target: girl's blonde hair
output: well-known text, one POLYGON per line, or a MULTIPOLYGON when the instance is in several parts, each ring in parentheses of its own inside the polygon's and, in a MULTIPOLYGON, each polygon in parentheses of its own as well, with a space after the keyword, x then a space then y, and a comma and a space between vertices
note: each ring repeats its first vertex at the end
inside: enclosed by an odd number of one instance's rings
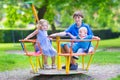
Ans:
POLYGON ((37 24, 37 29, 41 29, 41 28, 45 22, 46 24, 47 22, 47 26, 49 26, 49 25, 48 21, 44 19, 40 19, 37 24))

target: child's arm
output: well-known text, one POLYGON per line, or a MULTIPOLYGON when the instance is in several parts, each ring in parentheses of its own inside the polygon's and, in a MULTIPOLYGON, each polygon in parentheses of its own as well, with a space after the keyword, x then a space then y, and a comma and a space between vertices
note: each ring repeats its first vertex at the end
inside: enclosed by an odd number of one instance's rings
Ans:
POLYGON ((97 36, 93 36, 92 39, 95 39, 100 40, 100 37, 97 36))
POLYGON ((55 33, 48 36, 52 37, 61 36, 65 36, 66 34, 66 32, 58 32, 60 33, 55 33))
POLYGON ((38 29, 35 30, 35 31, 28 35, 25 39, 26 40, 30 38, 31 38, 37 34, 38 34, 38 29))
POLYGON ((72 39, 76 39, 76 36, 74 36, 70 33, 67 33, 67 35, 69 35, 72 39))

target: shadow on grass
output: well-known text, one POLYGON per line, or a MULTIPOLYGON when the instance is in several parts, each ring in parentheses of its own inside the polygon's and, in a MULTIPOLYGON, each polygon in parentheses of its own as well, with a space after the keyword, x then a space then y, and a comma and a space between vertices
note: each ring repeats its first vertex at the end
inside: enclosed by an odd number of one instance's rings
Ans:
POLYGON ((41 75, 35 76, 29 79, 30 80, 94 80, 94 78, 92 78, 92 77, 85 74, 73 74, 69 75, 41 75))

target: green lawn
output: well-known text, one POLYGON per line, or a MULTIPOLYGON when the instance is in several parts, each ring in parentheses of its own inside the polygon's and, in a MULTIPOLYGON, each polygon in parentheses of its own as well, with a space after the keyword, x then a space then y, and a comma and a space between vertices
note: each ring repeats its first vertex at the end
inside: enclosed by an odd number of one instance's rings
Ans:
MULTIPOLYGON (((23 55, 17 54, 9 54, 5 51, 12 50, 22 50, 20 44, 21 43, 12 44, 14 43, 0 43, 0 71, 10 70, 20 68, 25 68, 30 67, 30 65, 27 57, 23 55)), ((96 52, 96 54, 94 56, 92 64, 120 64, 120 51, 118 52, 114 52, 102 51, 98 51, 100 52, 96 52)), ((116 38, 118 39, 103 40, 100 41, 99 48, 97 49, 104 48, 112 48, 110 47, 116 48, 120 48, 120 38, 116 38)), ((85 56, 85 58, 86 63, 89 57, 88 55, 86 58, 85 56)), ((56 47, 55 43, 53 43, 54 47, 56 47)), ((62 62, 64 62, 64 58, 63 57, 62 62)), ((78 60, 81 61, 81 59, 78 60)), ((51 61, 50 59, 49 61, 51 61)))
POLYGON ((99 44, 99 48, 112 48, 110 47, 116 48, 120 48, 120 38, 116 38, 116 39, 102 40, 101 40, 99 44))
POLYGON ((116 78, 112 78, 111 80, 120 80, 120 76, 119 74, 116 78))

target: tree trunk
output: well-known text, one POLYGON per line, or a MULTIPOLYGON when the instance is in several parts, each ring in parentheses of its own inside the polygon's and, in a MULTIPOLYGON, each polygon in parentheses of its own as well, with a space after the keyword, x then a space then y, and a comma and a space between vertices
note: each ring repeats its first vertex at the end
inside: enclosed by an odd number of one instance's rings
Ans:
POLYGON ((47 8, 46 9, 46 5, 42 6, 41 8, 37 8, 38 13, 38 17, 39 19, 43 19, 45 13, 47 8))
POLYGON ((51 25, 52 33, 55 33, 56 32, 56 28, 54 24, 52 23, 51 25))

